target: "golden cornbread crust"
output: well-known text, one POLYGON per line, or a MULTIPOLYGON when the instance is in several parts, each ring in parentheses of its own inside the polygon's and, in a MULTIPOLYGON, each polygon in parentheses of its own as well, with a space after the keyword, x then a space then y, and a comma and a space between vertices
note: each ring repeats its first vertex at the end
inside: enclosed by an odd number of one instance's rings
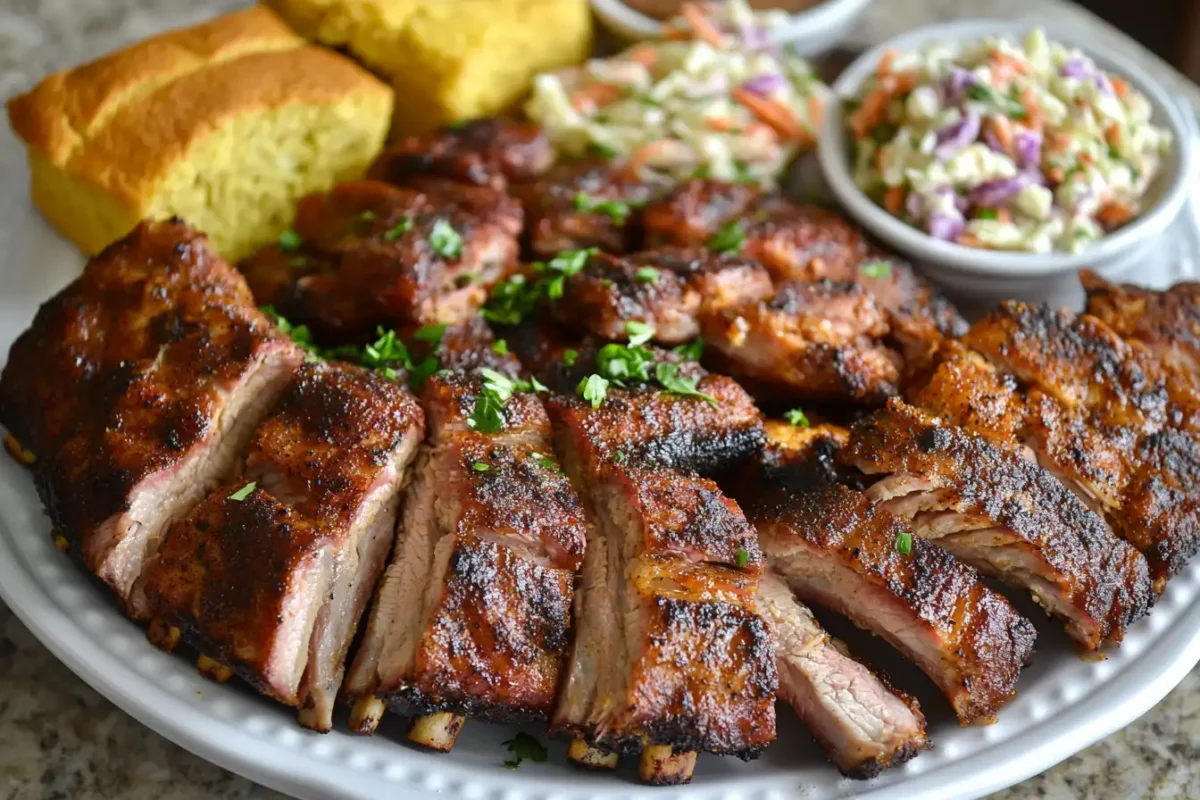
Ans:
POLYGON ((289 223, 297 198, 362 172, 381 147, 391 115, 392 91, 346 57, 308 44, 270 10, 259 5, 192 28, 167 33, 85 65, 49 76, 31 91, 8 101, 8 114, 13 130, 26 142, 33 177, 32 198, 48 219, 90 254, 123 235, 143 217, 181 216, 206 232, 223 255, 237 260, 278 235, 289 223))
POLYGON ((527 92, 535 74, 584 61, 591 49, 592 22, 588 0, 317 0, 265 0, 303 35, 322 44, 343 48, 367 67, 391 81, 400 100, 396 105, 393 134, 424 133, 446 123, 496 114, 517 103, 527 92))

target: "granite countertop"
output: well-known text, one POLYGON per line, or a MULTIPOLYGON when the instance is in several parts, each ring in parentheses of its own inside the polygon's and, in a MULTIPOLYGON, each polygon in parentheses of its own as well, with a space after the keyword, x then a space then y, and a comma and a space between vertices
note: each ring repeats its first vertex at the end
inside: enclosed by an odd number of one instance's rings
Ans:
MULTIPOLYGON (((0 609, 0 800, 43 798, 126 798, 130 800, 216 798, 281 798, 278 794, 216 767, 172 744, 115 708, 58 662, 5 607, 0 609)), ((1006 799, 1030 796, 1064 798, 1200 797, 1200 672, 1197 668, 1162 702, 1138 721, 1033 779, 992 797, 1006 799)), ((244 3, 237 0, 5 0, 0 5, 0 97, 26 89, 46 73, 98 55, 162 29, 188 24, 244 3)), ((1200 90, 1155 56, 1091 14, 1060 0, 1010 0, 1002 5, 986 0, 877 0, 853 34, 852 44, 866 44, 923 23, 968 16, 1032 17, 1048 25, 1072 32, 1077 38, 1127 53, 1200 112, 1200 90)))

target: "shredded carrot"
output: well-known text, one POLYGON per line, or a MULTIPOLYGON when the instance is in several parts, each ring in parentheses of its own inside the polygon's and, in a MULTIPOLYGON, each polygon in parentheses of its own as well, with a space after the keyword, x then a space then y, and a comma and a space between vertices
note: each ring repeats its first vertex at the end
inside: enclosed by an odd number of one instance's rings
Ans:
POLYGON ((1012 215, 1010 210, 1006 208, 1000 208, 996 210, 995 208, 997 221, 1005 223, 1008 223, 1012 221, 1012 215))
POLYGON ((901 94, 912 90, 917 85, 919 78, 918 73, 912 69, 907 71, 888 75, 881 80, 881 85, 889 89, 891 94, 901 94))
POLYGON ((647 68, 651 67, 656 63, 658 55, 657 51, 654 47, 647 45, 643 45, 634 48, 627 52, 625 56, 628 60, 635 62, 647 68))
POLYGON ((1022 90, 1020 102, 1026 113, 1025 124, 1032 130, 1040 132, 1044 129, 1044 119, 1040 109, 1037 104, 1032 88, 1027 86, 1022 90))
POLYGON ((1011 123, 1007 118, 997 115, 993 115, 988 117, 988 127, 1000 144, 1006 154, 1010 156, 1014 154, 1014 137, 1011 123))
POLYGON ((610 84, 602 83, 594 83, 571 94, 571 104, 577 111, 602 106, 614 101, 625 95, 623 90, 610 84))
POLYGON ((1104 133, 1106 141, 1111 145, 1115 146, 1118 145, 1120 138, 1120 131, 1117 125, 1113 124, 1107 127, 1104 133))
POLYGON ((1053 152, 1063 152, 1069 149, 1072 140, 1069 135, 1058 133, 1052 133, 1047 136, 1047 149, 1053 152))
POLYGON ((894 215, 899 213, 903 207, 905 199, 905 193, 903 189, 899 187, 889 187, 886 191, 884 197, 884 205, 887 210, 894 215))
POLYGON ((1131 87, 1127 81, 1121 78, 1115 77, 1111 77, 1110 81, 1112 85, 1114 93, 1120 98, 1124 98, 1129 94, 1131 87))
POLYGON ((1081 163, 1086 164, 1090 164, 1093 162, 1093 158, 1090 153, 1084 152, 1079 154, 1079 159, 1081 163))
POLYGON ((978 237, 971 233, 963 233, 958 236, 956 240, 959 244, 972 247, 984 247, 986 246, 978 237))
POLYGON ((709 117, 704 120, 707 126, 713 130, 720 132, 728 132, 736 130, 740 127, 737 122, 730 117, 724 116, 709 117))
POLYGON ((1031 69, 1028 64, 1010 54, 993 51, 988 57, 991 62, 991 71, 994 78, 999 82, 1005 82, 1011 79, 1016 74, 1031 74, 1031 69))
POLYGON ((857 138, 865 138, 873 127, 883 120, 891 96, 881 88, 876 88, 869 93, 864 98, 858 109, 853 113, 849 121, 857 138))
POLYGON ((1058 167, 1048 169, 1046 173, 1049 179, 1056 184, 1062 183, 1065 178, 1065 174, 1063 169, 1058 167))
POLYGON ((680 15, 689 22, 696 37, 702 39, 712 45, 719 47, 724 44, 724 38, 720 30, 711 23, 700 6, 692 2, 684 2, 680 9, 680 15))
POLYGON ((806 143, 811 141, 811 135, 786 105, 751 92, 742 87, 733 90, 733 98, 748 109, 763 122, 772 127, 783 138, 806 143))
POLYGON ((887 48, 881 56, 876 68, 875 73, 878 77, 883 77, 890 71, 891 67, 899 53, 896 48, 887 48))
POLYGON ((665 148, 672 146, 672 141, 665 139, 659 139, 648 143, 639 148, 632 153, 628 163, 628 167, 631 172, 636 173, 657 155, 663 152, 665 148))
POLYGON ((825 108, 823 99, 818 95, 814 94, 809 97, 807 105, 811 123, 814 128, 818 128, 823 124, 825 108))
POLYGON ((1107 229, 1111 230, 1124 224, 1134 217, 1134 212, 1132 208, 1122 203, 1116 202, 1111 202, 1101 207, 1097 214, 1098 219, 1107 229))

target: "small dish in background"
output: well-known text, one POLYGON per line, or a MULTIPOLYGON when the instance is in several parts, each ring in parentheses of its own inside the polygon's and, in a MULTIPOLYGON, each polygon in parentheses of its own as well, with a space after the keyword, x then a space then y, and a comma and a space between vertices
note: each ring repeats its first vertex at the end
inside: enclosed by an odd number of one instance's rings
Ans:
MULTIPOLYGON (((829 104, 818 150, 824 176, 840 205, 873 235, 922 266, 927 274, 952 290, 980 298, 1035 296, 1072 276, 1085 266, 1107 275, 1122 271, 1152 248, 1155 240, 1175 218, 1186 199, 1194 144, 1193 123, 1179 108, 1169 95, 1136 65, 1107 53, 1096 53, 1065 35, 1049 30, 1048 37, 1082 50, 1103 70, 1124 78, 1146 97, 1153 109, 1152 123, 1169 129, 1175 142, 1147 196, 1144 212, 1135 220, 1077 253, 1033 253, 977 249, 935 238, 887 212, 867 196, 854 182, 841 103, 829 104)), ((936 41, 956 45, 995 35, 1022 37, 1036 26, 1019 22, 977 19, 926 27, 895 37, 858 57, 832 85, 838 98, 856 98, 864 81, 872 74, 885 51, 892 49, 903 51, 918 50, 936 41)))
MULTIPOLYGON (((824 0, 806 10, 792 14, 787 24, 772 30, 769 35, 773 41, 789 44, 797 55, 815 56, 835 47, 871 0, 824 0)), ((622 39, 636 41, 660 36, 663 30, 662 21, 639 11, 622 0, 590 0, 596 15, 606 28, 622 39)))

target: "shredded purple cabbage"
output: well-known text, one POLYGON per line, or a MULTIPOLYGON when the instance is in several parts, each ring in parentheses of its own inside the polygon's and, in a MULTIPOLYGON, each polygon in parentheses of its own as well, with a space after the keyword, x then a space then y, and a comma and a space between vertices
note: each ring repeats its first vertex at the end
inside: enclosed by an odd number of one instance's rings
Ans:
POLYGON ((1027 173, 1021 173, 1014 177, 998 179, 987 181, 970 190, 969 197, 972 206, 992 208, 1003 207, 1018 193, 1027 186, 1035 182, 1032 176, 1027 173))
POLYGON ((995 152, 1006 152, 1003 146, 994 134, 989 129, 983 133, 982 138, 987 147, 995 152))
POLYGON ((757 76, 746 81, 741 86, 748 91, 761 95, 767 95, 786 87, 786 79, 781 75, 772 73, 757 76))
POLYGON ((936 238, 953 241, 962 233, 965 227, 965 220, 960 216, 953 216, 936 211, 929 219, 927 229, 930 235, 936 238))
POLYGON ((981 117, 976 111, 969 109, 960 121, 951 125, 937 133, 937 146, 935 150, 935 157, 941 160, 951 155, 956 151, 976 141, 979 136, 981 127, 981 117))
POLYGON ((1019 167, 1023 169, 1033 169, 1038 167, 1041 158, 1042 136, 1040 132, 1027 129, 1020 129, 1014 136, 1015 159, 1019 167))
POLYGON ((911 190, 906 197, 905 205, 905 209, 910 219, 916 220, 921 218, 924 205, 920 193, 911 190))
POLYGON ((1091 76, 1094 72, 1094 67, 1090 62, 1077 56, 1073 56, 1066 61, 1059 70, 1059 74, 1065 77, 1076 79, 1083 79, 1091 76))
POLYGON ((944 79, 942 87, 943 102, 947 106, 961 106, 967 98, 967 89, 976 83, 976 76, 969 71, 960 67, 954 67, 952 73, 944 79))

